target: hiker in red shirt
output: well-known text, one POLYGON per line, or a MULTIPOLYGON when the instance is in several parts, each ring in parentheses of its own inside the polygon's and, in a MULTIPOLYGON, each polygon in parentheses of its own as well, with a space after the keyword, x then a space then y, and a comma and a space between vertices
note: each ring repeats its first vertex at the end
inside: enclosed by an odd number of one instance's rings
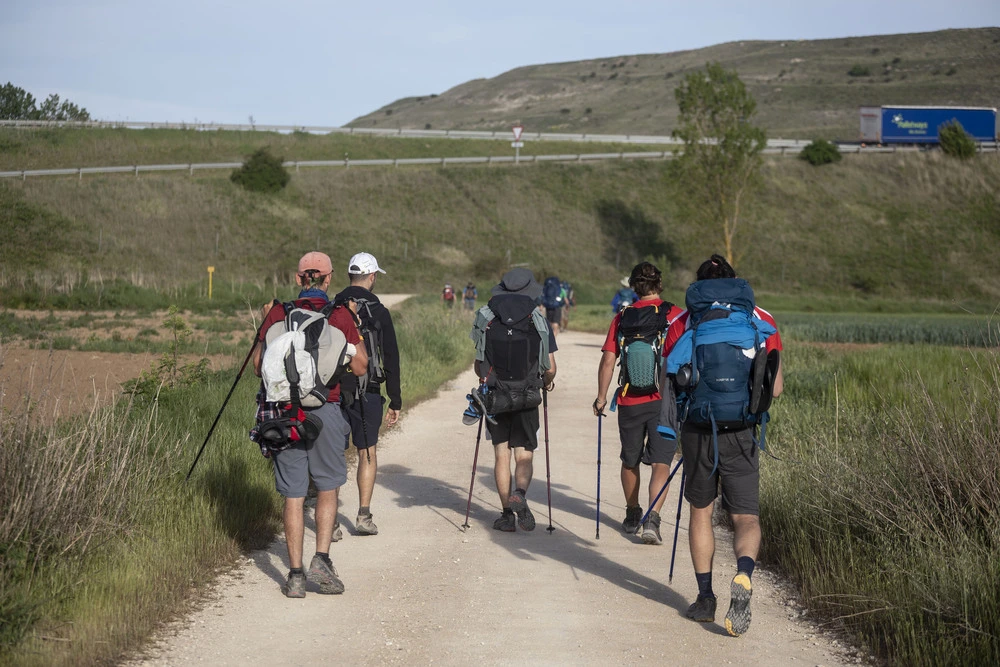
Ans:
MULTIPOLYGON (((622 357, 618 386, 610 410, 617 410, 621 445, 621 481, 626 503, 626 515, 621 527, 625 533, 634 534, 639 530, 643 511, 639 503, 639 492, 641 481, 640 462, 652 466, 648 490, 651 504, 666 481, 676 450, 676 442, 663 438, 657 430, 661 398, 658 386, 663 339, 670 323, 683 311, 658 297, 663 288, 661 271, 650 262, 643 262, 634 267, 629 278, 629 285, 639 296, 639 300, 614 316, 604 345, 598 371, 598 393, 593 405, 595 415, 602 415, 607 402, 607 394, 617 358, 622 357)), ((668 494, 663 493, 653 506, 642 529, 642 541, 647 544, 661 544, 659 511, 668 494)))

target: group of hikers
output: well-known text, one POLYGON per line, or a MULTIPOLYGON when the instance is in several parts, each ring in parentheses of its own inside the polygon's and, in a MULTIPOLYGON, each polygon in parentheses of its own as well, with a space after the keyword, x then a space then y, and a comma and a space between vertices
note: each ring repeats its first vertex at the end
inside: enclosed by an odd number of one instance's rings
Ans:
MULTIPOLYGON (((681 490, 690 507, 689 544, 699 591, 686 616, 700 622, 714 622, 717 601, 712 582, 715 546, 711 515, 717 496, 732 519, 737 563, 725 626, 736 637, 749 629, 752 577, 760 544, 758 459, 764 444, 770 401, 782 392, 781 340, 772 316, 755 305, 752 289, 722 256, 714 255, 698 268, 696 281, 687 288, 684 309, 662 300, 662 272, 648 261, 636 265, 626 280, 635 298, 619 308, 611 322, 597 369, 598 391, 591 407, 600 424, 606 408, 618 413, 622 488, 626 507, 621 529, 652 545, 662 544, 660 513, 673 475, 681 468, 681 490), (645 515, 640 502, 642 464, 651 467, 645 515), (617 364, 620 374, 610 404, 607 397, 617 364), (680 444, 681 461, 670 472, 680 444)), ((357 535, 377 535, 370 504, 377 470, 376 446, 381 424, 396 424, 401 408, 398 350, 391 315, 372 292, 382 269, 372 255, 361 251, 348 261, 348 286, 331 299, 328 295, 333 269, 329 256, 311 251, 300 259, 294 280, 301 291, 294 301, 267 305, 253 352, 254 368, 261 378, 256 423, 249 436, 273 462, 277 490, 285 499, 283 515, 290 570, 282 591, 289 597, 305 597, 307 576, 324 593, 342 593, 345 587, 329 556, 330 545, 344 536, 338 521, 338 490, 347 480, 346 450, 352 441, 358 452, 359 511, 354 527, 357 535), (307 570, 303 567, 304 505, 312 481, 316 494, 316 552, 307 570)), ((561 310, 574 302, 556 276, 540 285, 528 268, 513 268, 491 289, 488 303, 475 310, 476 287, 470 282, 461 298, 476 312, 471 331, 478 384, 468 395, 462 422, 479 426, 476 455, 483 424, 494 448, 495 482, 502 510, 492 527, 503 532, 533 531, 537 523, 526 499, 540 427, 539 406, 547 410, 547 394, 555 388, 557 335, 564 322, 561 310)), ((598 467, 598 537, 600 524, 598 467)))

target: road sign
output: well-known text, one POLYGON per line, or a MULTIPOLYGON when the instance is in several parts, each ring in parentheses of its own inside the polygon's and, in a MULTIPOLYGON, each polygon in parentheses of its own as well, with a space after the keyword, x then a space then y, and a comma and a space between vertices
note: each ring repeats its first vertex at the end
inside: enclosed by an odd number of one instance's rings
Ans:
POLYGON ((514 141, 516 142, 512 142, 511 146, 515 148, 519 148, 524 146, 524 142, 522 141, 514 141))
POLYGON ((515 142, 520 142, 522 133, 524 128, 520 125, 515 125, 512 129, 514 137, 515 142))

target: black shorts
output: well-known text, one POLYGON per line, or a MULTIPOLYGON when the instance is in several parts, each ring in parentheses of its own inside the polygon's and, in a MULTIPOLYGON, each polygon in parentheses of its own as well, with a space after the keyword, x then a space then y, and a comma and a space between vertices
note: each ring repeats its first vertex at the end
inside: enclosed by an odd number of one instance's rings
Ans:
POLYGON ((634 468, 641 463, 647 464, 658 463, 671 464, 677 449, 677 441, 664 439, 657 430, 660 413, 660 401, 656 400, 636 405, 617 405, 619 433, 622 447, 620 457, 625 468, 634 468))
POLYGON ((548 322, 558 324, 561 322, 562 307, 550 308, 546 307, 546 317, 548 322))
POLYGON ((344 409, 344 413, 350 424, 353 442, 356 448, 360 450, 366 449, 377 444, 383 415, 383 406, 386 400, 380 393, 365 392, 360 400, 355 400, 349 407, 344 409), (362 423, 362 413, 365 417, 362 423))
POLYGON ((528 451, 534 451, 538 445, 537 434, 539 427, 539 411, 537 407, 522 411, 494 415, 495 425, 487 421, 487 428, 494 445, 501 444, 506 442, 510 448, 522 447, 528 451))
POLYGON ((684 460, 685 486, 685 497, 695 508, 704 508, 711 504, 717 496, 721 487, 723 508, 733 514, 759 515, 759 449, 754 443, 752 429, 718 432, 717 436, 719 460, 717 470, 712 474, 715 454, 710 430, 682 428, 681 443, 684 460))

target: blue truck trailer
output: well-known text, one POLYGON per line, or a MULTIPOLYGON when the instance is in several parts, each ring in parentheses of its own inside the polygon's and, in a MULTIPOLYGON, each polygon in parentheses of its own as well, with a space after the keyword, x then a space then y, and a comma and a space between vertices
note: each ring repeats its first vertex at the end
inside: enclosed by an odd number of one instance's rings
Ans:
POLYGON ((861 142, 884 144, 939 144, 939 129, 948 122, 957 121, 976 142, 992 142, 997 140, 997 109, 984 107, 881 106, 877 107, 860 107, 861 142))

